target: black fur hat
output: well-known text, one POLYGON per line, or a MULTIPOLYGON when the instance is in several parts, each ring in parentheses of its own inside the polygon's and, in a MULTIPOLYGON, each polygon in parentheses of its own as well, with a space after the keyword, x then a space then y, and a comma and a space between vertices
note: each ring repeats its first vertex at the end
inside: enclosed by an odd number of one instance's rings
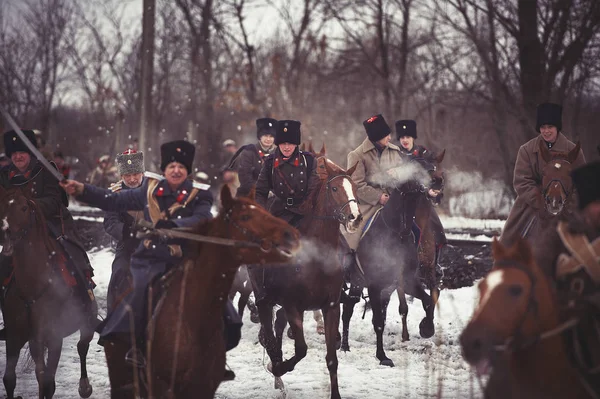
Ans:
POLYGON ((301 141, 301 122, 293 120, 277 120, 275 139, 275 145, 279 145, 283 143, 289 143, 293 144, 300 145, 301 141))
MULTIPOLYGON (((33 155, 29 149, 25 144, 19 137, 15 131, 13 130, 4 133, 4 144, 6 156, 10 158, 14 152, 26 152, 33 155)), ((37 140, 35 134, 33 130, 23 130, 23 132, 30 142, 37 148, 37 140)))
POLYGON ((269 135, 276 136, 276 128, 277 120, 272 118, 260 118, 256 120, 257 134, 257 138, 260 139, 264 135, 269 135))
POLYGON ((417 138, 417 126, 416 121, 412 120, 398 120, 395 124, 396 133, 398 141, 402 136, 409 136, 415 139, 417 138))
POLYGON ((185 166, 189 175, 192 171, 192 165, 194 160, 195 150, 195 146, 190 142, 183 140, 178 140, 161 144, 161 170, 164 171, 169 163, 174 162, 179 162, 185 166))
POLYGON ((558 104, 552 103, 543 103, 538 105, 537 110, 537 116, 536 131, 540 132, 540 127, 543 125, 551 125, 557 128, 558 132, 562 132, 562 106, 558 104))
POLYGON ((367 135, 370 141, 376 142, 382 139, 391 133, 391 129, 381 114, 376 115, 372 116, 363 122, 367 135))
POLYGON ((580 210, 584 208, 589 204, 595 201, 600 201, 600 183, 598 185, 600 173, 600 161, 596 161, 584 165, 578 168, 574 169, 571 173, 574 185, 577 191, 578 197, 578 205, 580 210))

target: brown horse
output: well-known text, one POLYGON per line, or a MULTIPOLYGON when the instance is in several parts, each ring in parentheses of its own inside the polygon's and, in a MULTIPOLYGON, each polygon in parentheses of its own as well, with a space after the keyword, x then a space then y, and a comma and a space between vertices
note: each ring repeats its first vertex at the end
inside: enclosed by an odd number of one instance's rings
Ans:
POLYGON ((79 396, 86 398, 92 394, 92 388, 87 377, 86 360, 89 344, 93 338, 97 309, 95 301, 85 307, 82 300, 74 294, 61 275, 51 264, 60 263, 59 259, 62 252, 55 241, 51 239, 47 230, 45 219, 36 203, 23 195, 20 189, 5 190, 0 187, 0 217, 3 221, 3 243, 5 256, 12 253, 14 269, 12 281, 8 287, 4 303, 4 319, 7 333, 6 346, 6 368, 3 381, 9 399, 13 398, 16 385, 16 375, 15 371, 21 348, 28 342, 31 355, 35 363, 35 370, 39 388, 39 398, 52 398, 55 391, 55 376, 62 349, 63 338, 80 330, 80 339, 77 346, 81 367, 81 375, 79 383, 79 396), (48 354, 46 363, 44 354, 46 349, 48 354))
POLYGON ((125 340, 106 343, 105 348, 113 398, 132 398, 136 395, 160 398, 212 398, 223 378, 225 367, 225 347, 223 317, 223 308, 239 265, 252 262, 263 264, 288 261, 292 255, 299 247, 299 233, 283 221, 270 215, 253 201, 254 192, 248 197, 233 198, 227 186, 221 189, 222 209, 217 217, 194 228, 193 233, 203 236, 231 239, 248 246, 232 248, 224 244, 206 243, 196 244, 191 255, 162 282, 167 287, 159 300, 148 328, 146 379, 149 383, 146 389, 141 382, 143 376, 124 363, 125 354, 131 345, 125 340))
POLYGON ((572 164, 576 160, 580 150, 580 142, 569 152, 550 152, 544 143, 540 140, 539 148, 542 159, 547 163, 541 172, 542 178, 542 194, 544 201, 546 211, 550 214, 556 216, 569 209, 569 205, 573 204, 573 184, 571 176, 572 164))
POLYGON ((573 326, 571 319, 561 324, 556 295, 551 282, 535 262, 528 242, 520 237, 513 247, 506 248, 494 238, 493 245, 494 268, 479 285, 480 299, 471 320, 460 337, 464 358, 481 373, 493 368, 489 382, 485 389, 486 397, 493 398, 584 398, 593 397, 586 389, 576 371, 570 364, 562 333, 573 326))
POLYGON ((331 398, 340 398, 337 376, 338 361, 336 352, 339 342, 340 297, 343 281, 343 272, 337 256, 339 240, 339 227, 341 223, 350 231, 355 231, 360 223, 361 217, 356 198, 356 186, 350 177, 356 167, 350 168, 347 172, 332 162, 324 162, 327 179, 321 180, 312 197, 305 200, 304 206, 313 208, 300 222, 299 229, 304 240, 310 241, 306 251, 296 258, 296 267, 277 270, 258 267, 248 267, 256 293, 258 286, 265 295, 257 304, 261 322, 262 342, 266 349, 271 361, 270 368, 276 379, 293 370, 296 364, 306 356, 307 348, 303 330, 303 315, 306 310, 321 310, 324 317, 326 346, 327 348, 326 361, 330 376, 331 388, 331 398), (295 340, 295 355, 287 360, 283 360, 282 345, 282 335, 288 320, 295 340), (278 313, 274 335, 272 315, 275 303, 281 305, 282 309, 278 313))

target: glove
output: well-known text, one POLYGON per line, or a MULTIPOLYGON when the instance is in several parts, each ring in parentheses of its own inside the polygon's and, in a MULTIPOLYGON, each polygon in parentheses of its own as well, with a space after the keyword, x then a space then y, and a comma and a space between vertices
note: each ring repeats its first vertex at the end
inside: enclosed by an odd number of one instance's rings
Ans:
POLYGON ((157 229, 169 229, 176 228, 178 227, 176 223, 170 220, 160 220, 158 221, 157 221, 154 227, 157 229))

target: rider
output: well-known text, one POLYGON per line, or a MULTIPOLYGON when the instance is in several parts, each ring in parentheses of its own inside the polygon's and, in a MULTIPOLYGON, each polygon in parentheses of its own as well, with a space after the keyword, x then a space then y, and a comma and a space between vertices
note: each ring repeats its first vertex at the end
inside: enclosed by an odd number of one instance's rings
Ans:
MULTIPOLYGON (((513 183, 517 196, 504 227, 500 239, 504 245, 511 245, 516 237, 526 235, 530 225, 535 222, 534 218, 537 212, 544 209, 544 203, 541 184, 542 179, 541 172, 546 163, 539 153, 540 142, 547 146, 551 152, 568 152, 576 146, 562 134, 562 106, 552 103, 541 103, 537 109, 537 118, 536 129, 540 134, 520 147, 515 164, 513 183)), ((585 158, 581 150, 573 166, 576 167, 585 164, 585 158)))
MULTIPOLYGON (((400 144, 401 151, 409 160, 427 158, 435 156, 430 151, 423 146, 416 144, 417 134, 417 125, 415 120, 398 120, 395 124, 397 138, 400 144)), ((434 208, 431 209, 429 225, 433 229, 436 248, 436 267, 439 267, 439 261, 442 249, 447 243, 447 241, 443 226, 434 208)), ((427 193, 432 202, 436 205, 440 203, 443 196, 440 190, 435 190, 430 188, 427 193)), ((419 242, 420 228, 417 226, 415 233, 417 237, 416 241, 419 242)))
MULTIPOLYGON (((71 180, 62 183, 69 194, 75 195, 86 203, 108 211, 143 211, 145 220, 152 223, 156 229, 169 229, 177 227, 191 227, 212 217, 211 210, 213 199, 207 185, 197 183, 187 178, 193 170, 192 165, 195 153, 195 146, 187 141, 178 140, 161 144, 161 167, 164 177, 158 175, 145 179, 142 186, 114 193, 108 190, 71 180)), ((141 241, 131 258, 131 271, 133 279, 133 292, 119 304, 107 319, 100 335, 102 342, 115 340, 124 335, 128 338, 130 333, 129 320, 131 311, 134 322, 134 332, 136 339, 131 350, 127 353, 126 360, 140 366, 145 365, 145 359, 141 350, 145 348, 146 312, 145 308, 147 288, 153 279, 161 275, 180 262, 189 250, 188 242, 184 240, 145 239, 141 241)))
MULTIPOLYGON (((133 234, 135 224, 144 217, 142 211, 110 211, 105 213, 103 224, 105 230, 116 242, 116 251, 115 258, 112 264, 112 272, 107 295, 107 310, 110 314, 113 309, 119 286, 128 278, 130 260, 133 253, 141 241, 133 234)), ((143 153, 130 149, 116 156, 117 169, 121 179, 108 188, 113 192, 118 192, 136 188, 142 185, 144 181, 144 162, 143 153)))
MULTIPOLYGON (((73 218, 67 208, 68 204, 68 197, 56 179, 37 159, 31 151, 19 137, 15 131, 7 131, 3 137, 6 154, 12 160, 12 164, 0 170, 0 185, 5 188, 18 188, 35 202, 46 219, 49 233, 53 239, 57 240, 64 252, 67 269, 71 271, 77 282, 76 287, 77 293, 81 298, 84 305, 89 305, 94 301, 92 290, 92 281, 93 271, 86 253, 74 228, 73 218)), ((12 269, 12 257, 1 255, 0 268, 0 285, 10 276, 12 269)), ((23 132, 29 141, 37 147, 37 140, 34 132, 30 130, 24 130, 23 132)), ((0 339, 4 339, 5 331, 0 329, 0 339)), ((0 292, 0 305, 4 295, 0 292)), ((52 164, 56 169, 56 164, 52 164)))
POLYGON ((237 196, 247 196, 257 181, 265 158, 276 150, 276 146, 274 143, 277 120, 270 118, 259 118, 256 121, 258 143, 242 146, 233 157, 229 166, 238 172, 238 176, 240 185, 237 191, 237 196))
POLYGON ((314 157, 311 153, 300 151, 298 147, 301 142, 301 122, 293 120, 281 120, 276 123, 275 142, 276 150, 266 158, 256 184, 256 202, 266 209, 269 193, 273 193, 275 197, 268 210, 273 215, 283 219, 296 228, 306 212, 303 206, 304 201, 309 197, 318 185, 319 179, 316 173, 316 163, 314 157))

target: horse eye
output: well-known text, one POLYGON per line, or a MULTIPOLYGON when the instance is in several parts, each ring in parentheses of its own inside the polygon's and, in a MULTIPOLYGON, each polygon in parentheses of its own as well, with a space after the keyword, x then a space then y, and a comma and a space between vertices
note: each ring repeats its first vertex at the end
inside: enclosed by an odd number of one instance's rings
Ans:
POLYGON ((28 206, 24 206, 21 208, 22 212, 26 212, 28 208, 26 207, 28 206))
POLYGON ((517 285, 511 285, 509 288, 509 294, 514 297, 518 297, 522 294, 523 290, 523 289, 521 286, 517 285))
POLYGON ((240 218, 241 221, 247 221, 251 219, 251 216, 249 215, 242 215, 240 218))
POLYGON ((333 192, 337 191, 337 187, 332 187, 332 191, 335 191, 333 192))

